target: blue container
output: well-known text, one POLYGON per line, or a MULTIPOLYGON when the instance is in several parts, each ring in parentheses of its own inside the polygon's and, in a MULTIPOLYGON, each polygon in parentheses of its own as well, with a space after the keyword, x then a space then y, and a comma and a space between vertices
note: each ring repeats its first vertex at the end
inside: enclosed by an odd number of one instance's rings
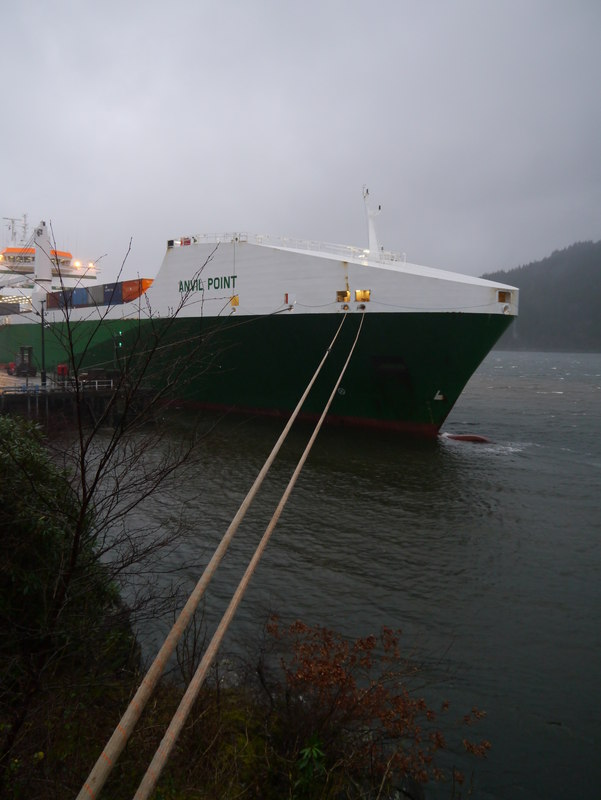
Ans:
POLYGON ((104 284, 104 305, 108 306, 112 305, 123 304, 122 293, 122 285, 119 281, 119 283, 104 284))
POLYGON ((72 299, 72 303, 74 307, 78 307, 85 306, 89 305, 89 296, 88 291, 86 287, 77 287, 73 289, 72 299))
POLYGON ((72 289, 64 289, 57 292, 58 298, 58 304, 60 308, 71 307, 72 305, 72 289))

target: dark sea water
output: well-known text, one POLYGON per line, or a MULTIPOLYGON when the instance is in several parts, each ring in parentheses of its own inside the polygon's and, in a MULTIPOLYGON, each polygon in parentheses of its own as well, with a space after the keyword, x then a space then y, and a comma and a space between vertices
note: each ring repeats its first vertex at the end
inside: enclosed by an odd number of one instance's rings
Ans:
MULTIPOLYGON (((471 380, 444 427, 446 433, 474 433, 489 437, 490 443, 463 442, 441 437, 437 442, 413 442, 379 434, 333 429, 322 430, 223 646, 226 651, 246 650, 258 638, 269 611, 312 624, 324 624, 352 637, 378 631, 382 625, 402 628, 404 645, 422 665, 425 697, 435 703, 445 697, 460 716, 474 705, 488 712, 473 734, 493 742, 489 758, 466 765, 458 754, 455 763, 474 772, 474 798, 601 798, 601 355, 492 352, 471 380)), ((168 502, 184 509, 195 533, 172 557, 173 566, 185 565, 193 585, 280 433, 281 422, 230 418, 222 421, 201 446, 201 465, 168 502)), ((312 429, 301 425, 294 430, 209 589, 205 609, 209 630, 219 617, 277 503, 312 429)), ((429 789, 429 797, 450 797, 449 786, 429 789)))

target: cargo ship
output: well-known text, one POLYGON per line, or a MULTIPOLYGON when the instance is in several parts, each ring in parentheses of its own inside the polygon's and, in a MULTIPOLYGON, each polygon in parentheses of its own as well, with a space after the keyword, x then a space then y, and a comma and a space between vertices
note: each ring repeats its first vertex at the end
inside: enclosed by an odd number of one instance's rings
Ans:
POLYGON ((389 429, 430 437, 435 436, 474 371, 518 313, 518 288, 483 279, 417 265, 378 246, 369 194, 365 193, 370 246, 364 248, 239 233, 189 235, 168 240, 162 264, 155 278, 52 291, 48 265, 37 273, 31 311, 0 316, 0 361, 10 361, 21 346, 31 346, 39 364, 44 327, 45 370, 66 364, 70 370, 134 368, 144 362, 144 380, 171 385, 179 405, 283 417, 291 413, 343 320, 343 325, 316 383, 303 406, 304 417, 320 415, 362 322, 356 348, 329 412, 327 422, 389 429))

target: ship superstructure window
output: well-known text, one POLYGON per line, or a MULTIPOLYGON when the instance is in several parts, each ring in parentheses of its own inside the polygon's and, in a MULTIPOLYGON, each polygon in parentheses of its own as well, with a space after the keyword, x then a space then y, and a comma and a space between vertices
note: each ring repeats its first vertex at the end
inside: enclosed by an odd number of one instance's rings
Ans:
POLYGON ((351 297, 350 291, 348 290, 343 290, 341 291, 337 291, 337 302, 342 303, 344 303, 350 301, 351 297))
POLYGON ((511 301, 511 293, 512 292, 508 291, 499 290, 498 293, 498 302, 501 303, 510 303, 511 301))
POLYGON ((367 302, 370 300, 370 296, 371 292, 365 289, 363 290, 355 290, 355 302, 367 302))

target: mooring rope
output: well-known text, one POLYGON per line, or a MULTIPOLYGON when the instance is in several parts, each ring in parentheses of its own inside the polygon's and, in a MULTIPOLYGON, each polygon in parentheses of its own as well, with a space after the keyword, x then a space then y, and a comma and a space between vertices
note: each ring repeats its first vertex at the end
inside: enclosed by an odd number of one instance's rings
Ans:
POLYGON ((140 784, 133 800, 147 800, 153 791, 202 686, 204 680, 251 579, 308 456, 338 389, 351 358, 360 335, 364 318, 363 312, 357 333, 345 363, 320 417, 272 517, 230 602, 200 663, 140 784))
POLYGON ((346 312, 337 330, 321 361, 286 425, 215 551, 211 559, 171 629, 133 698, 77 796, 76 800, 94 800, 99 794, 130 736, 177 645, 197 608, 209 582, 226 552, 230 543, 289 432, 333 347, 347 316, 346 312))

